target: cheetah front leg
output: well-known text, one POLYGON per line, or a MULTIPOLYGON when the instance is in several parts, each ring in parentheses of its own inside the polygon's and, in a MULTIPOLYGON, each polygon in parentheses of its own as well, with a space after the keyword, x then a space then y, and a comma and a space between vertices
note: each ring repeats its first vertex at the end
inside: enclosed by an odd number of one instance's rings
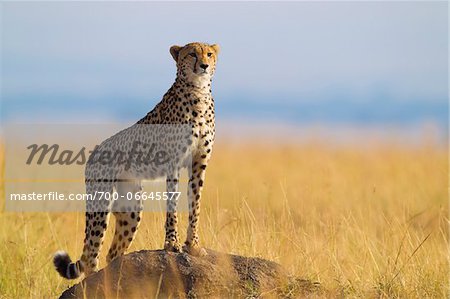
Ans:
POLYGON ((177 196, 172 196, 173 192, 177 192, 179 183, 179 177, 178 173, 173 173, 168 175, 166 181, 169 200, 167 200, 167 209, 165 227, 165 240, 164 249, 168 251, 181 252, 181 246, 179 242, 178 232, 178 228, 177 205, 177 200, 170 200, 170 198, 177 198, 177 196))
POLYGON ((194 160, 191 171, 188 189, 189 211, 189 224, 187 232, 187 238, 183 250, 188 253, 195 256, 203 256, 207 255, 207 251, 199 246, 198 225, 200 213, 201 191, 202 193, 206 170, 206 166, 210 156, 209 154, 202 154, 201 156, 194 160))

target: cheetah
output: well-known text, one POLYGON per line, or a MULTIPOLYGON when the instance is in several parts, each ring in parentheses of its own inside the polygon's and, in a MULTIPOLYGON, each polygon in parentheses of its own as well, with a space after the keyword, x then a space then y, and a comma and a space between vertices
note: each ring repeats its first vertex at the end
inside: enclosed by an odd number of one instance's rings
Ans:
MULTIPOLYGON (((170 53, 176 63, 177 72, 175 81, 159 103, 146 116, 130 127, 105 140, 91 153, 85 168, 86 194, 94 194, 99 191, 110 192, 116 190, 118 194, 140 194, 142 181, 165 177, 167 192, 174 192, 178 190, 180 170, 187 169, 189 180, 187 194, 189 209, 189 221, 186 240, 183 247, 179 243, 176 201, 167 201, 164 250, 174 252, 184 252, 196 256, 203 256, 208 253, 199 245, 198 224, 199 220, 201 195, 204 184, 206 168, 210 159, 215 137, 215 126, 214 103, 211 91, 212 78, 215 72, 219 49, 219 45, 194 42, 181 46, 173 45, 170 49, 170 53), (137 139, 142 143, 156 140, 158 138, 167 138, 163 141, 171 161, 162 165, 118 164, 98 165, 93 157, 103 149, 112 148, 123 152, 132 151, 132 141, 137 139), (163 130, 154 134, 143 127, 150 124, 153 131, 156 126, 189 125, 187 135, 180 130, 174 129, 169 139, 163 130), (189 155, 186 154, 186 147, 189 147, 189 155)), ((86 201, 86 225, 83 251, 79 260, 74 263, 65 251, 56 251, 53 261, 58 273, 66 279, 76 279, 82 274, 86 276, 98 270, 99 253, 102 247, 111 212, 115 217, 115 231, 112 243, 106 258, 107 263, 124 254, 130 246, 138 229, 142 214, 142 200, 133 201, 132 206, 120 207, 120 201, 104 200, 86 201)))

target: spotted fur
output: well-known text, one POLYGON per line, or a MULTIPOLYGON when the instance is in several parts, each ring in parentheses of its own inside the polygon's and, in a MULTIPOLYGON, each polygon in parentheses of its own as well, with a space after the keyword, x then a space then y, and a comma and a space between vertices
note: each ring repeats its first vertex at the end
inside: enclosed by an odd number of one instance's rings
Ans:
MULTIPOLYGON (((188 200, 189 204, 189 223, 185 245, 181 247, 178 234, 178 220, 175 202, 168 201, 165 229, 165 237, 164 250, 179 252, 183 250, 190 254, 198 256, 205 255, 206 251, 199 246, 198 226, 200 211, 200 203, 207 165, 210 159, 215 137, 214 101, 211 94, 211 83, 215 70, 219 46, 200 43, 191 43, 184 46, 171 46, 170 52, 177 65, 177 76, 174 83, 154 109, 133 126, 118 133, 103 142, 99 148, 104 148, 112 143, 121 145, 121 150, 129 150, 128 145, 136 132, 135 126, 142 124, 170 124, 191 125, 192 129, 191 133, 193 142, 189 142, 192 156, 191 165, 186 165, 184 160, 178 164, 162 169, 137 167, 130 169, 119 167, 105 170, 94 166, 90 158, 86 166, 86 192, 91 195, 96 191, 111 192, 114 188, 120 194, 141 192, 141 180, 165 176, 168 192, 178 191, 179 171, 186 166, 189 172, 188 200), (111 180, 98 179, 106 173, 112 176, 111 180)), ((99 252, 103 244, 111 209, 109 201, 100 201, 96 202, 87 202, 86 225, 83 251, 79 260, 73 263, 67 253, 58 250, 54 257, 54 265, 61 276, 70 279, 78 278, 83 272, 87 275, 98 270, 99 252)), ((138 229, 142 214, 142 202, 136 201, 137 207, 131 211, 112 210, 116 221, 114 237, 107 256, 107 263, 125 252, 131 244, 138 229)))

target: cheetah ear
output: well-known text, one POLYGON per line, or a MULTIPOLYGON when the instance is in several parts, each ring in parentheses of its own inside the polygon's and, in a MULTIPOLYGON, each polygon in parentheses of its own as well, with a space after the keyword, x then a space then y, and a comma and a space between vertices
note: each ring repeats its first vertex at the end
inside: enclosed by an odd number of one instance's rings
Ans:
POLYGON ((214 44, 210 46, 212 47, 210 48, 213 48, 217 55, 220 51, 220 46, 218 44, 214 44))
POLYGON ((177 62, 180 50, 183 48, 177 45, 175 45, 170 48, 170 53, 175 61, 177 62))

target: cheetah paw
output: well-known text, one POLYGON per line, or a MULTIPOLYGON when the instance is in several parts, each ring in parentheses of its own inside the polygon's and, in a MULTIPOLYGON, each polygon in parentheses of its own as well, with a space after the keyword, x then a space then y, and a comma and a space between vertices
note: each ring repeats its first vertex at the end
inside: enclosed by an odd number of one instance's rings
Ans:
POLYGON ((183 252, 187 253, 187 254, 199 257, 207 256, 208 254, 204 248, 197 246, 188 245, 184 245, 183 248, 183 252))
POLYGON ((180 244, 178 243, 172 243, 166 242, 164 246, 164 250, 168 251, 169 252, 173 252, 178 253, 182 252, 182 248, 180 244))

